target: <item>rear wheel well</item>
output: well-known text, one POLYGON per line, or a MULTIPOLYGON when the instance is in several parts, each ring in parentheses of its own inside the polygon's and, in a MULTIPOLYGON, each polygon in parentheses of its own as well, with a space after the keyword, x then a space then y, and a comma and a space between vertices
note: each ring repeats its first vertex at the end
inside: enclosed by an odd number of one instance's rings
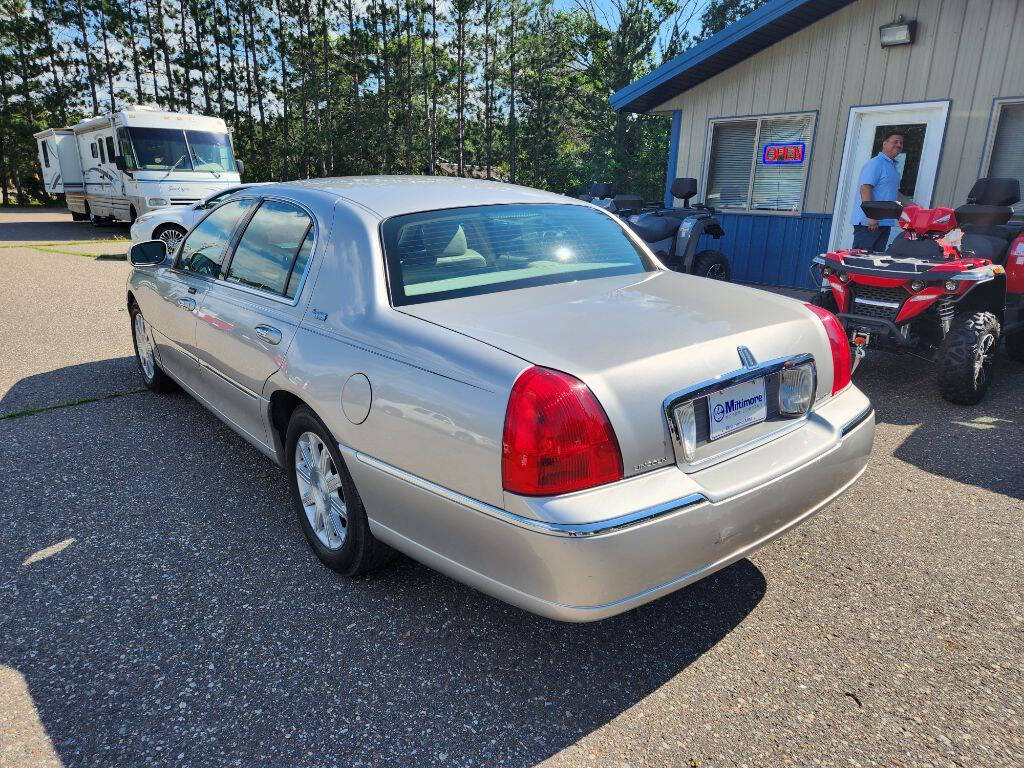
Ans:
POLYGON ((283 461, 288 425, 294 411, 301 405, 306 405, 302 399, 285 390, 279 390, 271 395, 269 406, 270 421, 273 431, 273 441, 278 454, 283 461))

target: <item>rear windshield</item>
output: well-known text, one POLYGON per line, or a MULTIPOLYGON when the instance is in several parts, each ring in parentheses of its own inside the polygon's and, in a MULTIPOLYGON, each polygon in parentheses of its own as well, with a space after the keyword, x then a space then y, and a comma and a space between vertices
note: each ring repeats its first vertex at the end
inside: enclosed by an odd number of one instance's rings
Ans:
POLYGON ((651 271, 657 269, 616 222, 601 212, 582 206, 550 204, 476 206, 396 216, 383 222, 382 230, 392 303, 399 306, 548 284, 651 271))

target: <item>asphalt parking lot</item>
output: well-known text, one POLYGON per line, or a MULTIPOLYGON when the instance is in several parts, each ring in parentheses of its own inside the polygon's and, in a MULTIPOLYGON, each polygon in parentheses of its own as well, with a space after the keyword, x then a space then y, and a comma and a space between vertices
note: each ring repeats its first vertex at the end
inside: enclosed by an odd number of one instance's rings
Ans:
POLYGON ((590 625, 556 624, 502 604, 406 559, 371 577, 348 581, 319 566, 292 517, 283 474, 187 396, 140 392, 123 298, 128 264, 107 258, 125 252, 124 230, 71 223, 65 212, 0 212, 0 564, 0 766, 75 765, 494 766, 765 766, 769 765, 1018 766, 1024 763, 1024 367, 1000 355, 997 381, 982 406, 959 408, 940 400, 927 362, 874 354, 854 376, 877 406, 875 450, 862 481, 810 521, 749 558, 697 584, 628 614, 590 625))

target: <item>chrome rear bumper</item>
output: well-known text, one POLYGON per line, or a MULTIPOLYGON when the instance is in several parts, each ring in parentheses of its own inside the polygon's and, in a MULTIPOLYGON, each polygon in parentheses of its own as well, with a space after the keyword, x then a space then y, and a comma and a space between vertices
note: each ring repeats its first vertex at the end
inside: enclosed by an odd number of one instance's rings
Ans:
POLYGON ((874 415, 868 399, 853 386, 813 412, 801 429, 703 471, 686 474, 674 466, 642 474, 611 485, 551 499, 507 498, 504 510, 465 497, 342 446, 346 461, 365 505, 373 533, 397 549, 454 578, 529 611, 564 621, 592 621, 623 612, 687 585, 742 558, 814 514, 852 484, 864 470, 874 437, 874 415))

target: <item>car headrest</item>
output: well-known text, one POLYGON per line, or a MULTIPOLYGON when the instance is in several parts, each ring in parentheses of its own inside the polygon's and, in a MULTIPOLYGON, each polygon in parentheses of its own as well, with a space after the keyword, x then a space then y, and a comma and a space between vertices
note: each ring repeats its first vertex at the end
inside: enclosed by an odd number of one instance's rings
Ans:
POLYGON ((400 259, 404 262, 415 262, 434 261, 433 257, 428 256, 425 251, 423 231, 422 226, 406 226, 402 231, 397 243, 400 259))
POLYGON ((467 252, 467 241, 463 227, 456 221, 441 221, 429 222, 429 224, 423 226, 423 234, 424 250, 427 255, 435 260, 441 257, 461 256, 467 252))
POLYGON ((613 184, 605 182, 590 184, 589 193, 593 198, 609 198, 613 196, 613 184))
POLYGON ((1017 178, 1006 178, 986 177, 978 179, 972 187, 967 197, 967 203, 971 204, 999 206, 1010 206, 1020 201, 1020 184, 1017 178))
POLYGON ((670 190, 673 197, 685 200, 697 194, 697 179, 690 177, 675 178, 671 185, 670 190))

